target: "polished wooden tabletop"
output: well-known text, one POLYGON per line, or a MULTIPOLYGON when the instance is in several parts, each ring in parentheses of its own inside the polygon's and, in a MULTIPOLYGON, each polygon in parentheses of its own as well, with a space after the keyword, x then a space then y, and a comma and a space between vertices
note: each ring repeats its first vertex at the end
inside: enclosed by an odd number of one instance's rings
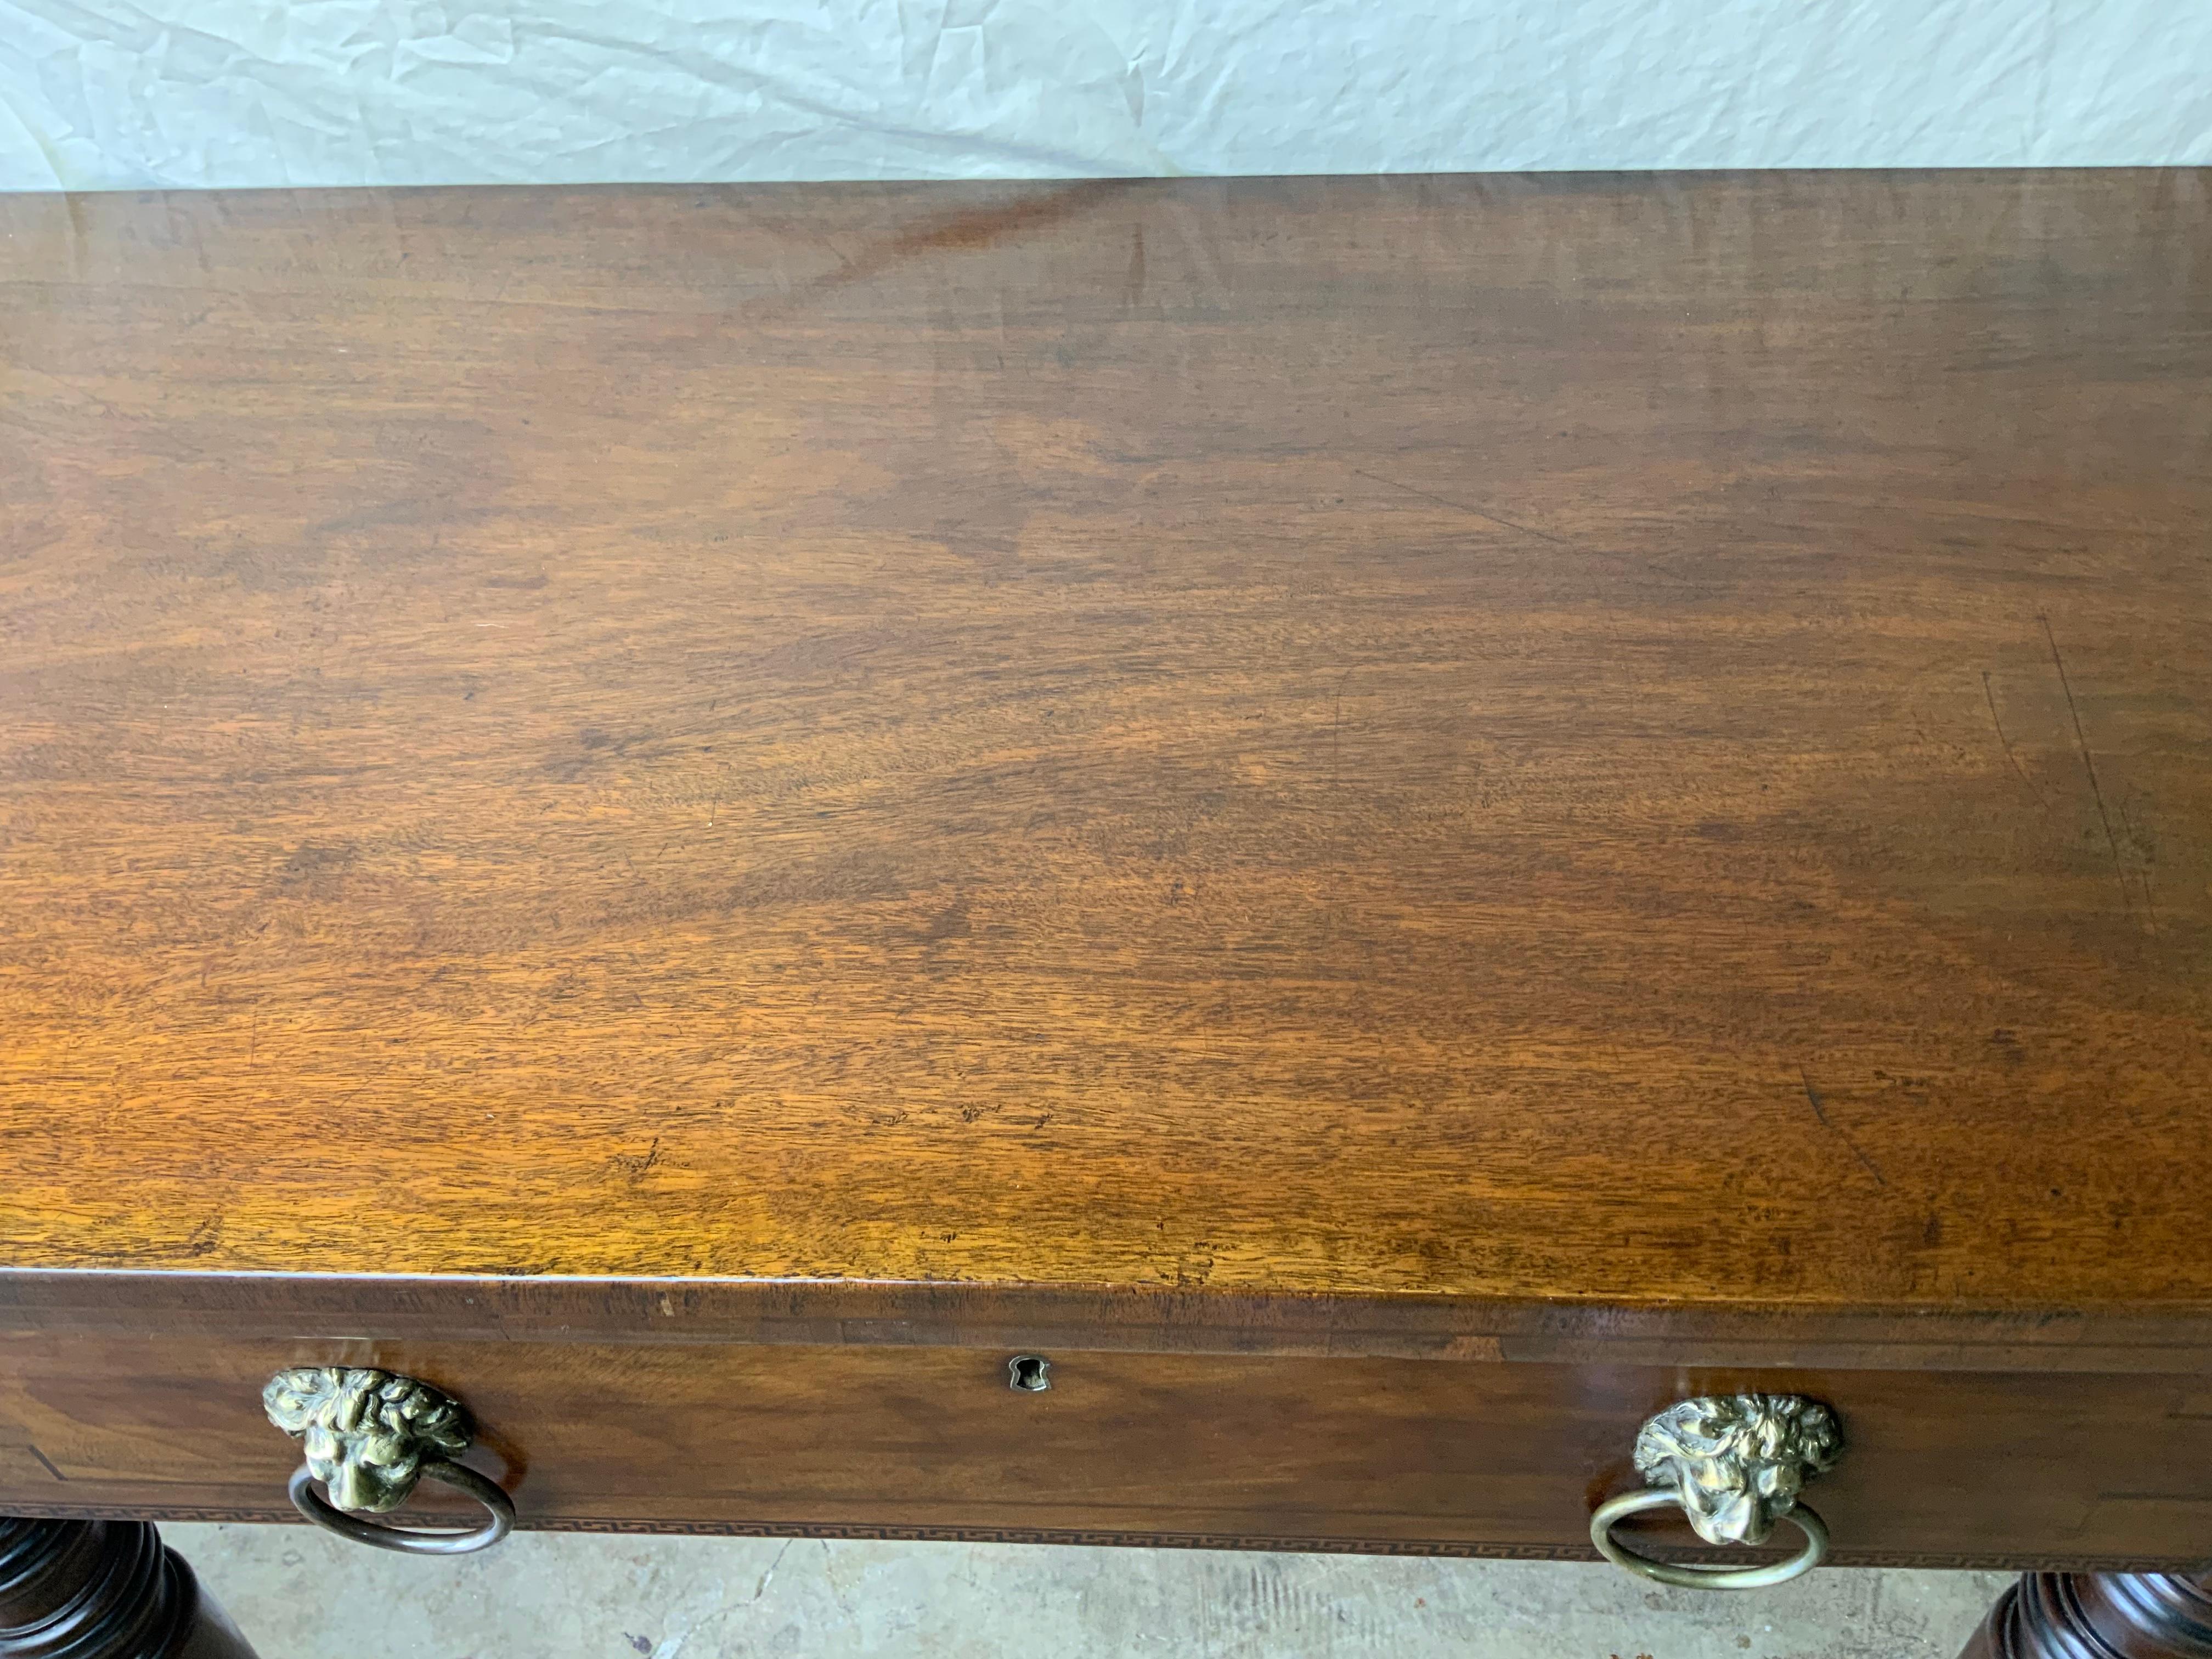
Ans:
POLYGON ((1656 176, 110 195, 0 198, 0 1267, 834 1279, 1688 1306, 2203 1313, 2212 1305, 2212 182, 2202 173, 1656 176))

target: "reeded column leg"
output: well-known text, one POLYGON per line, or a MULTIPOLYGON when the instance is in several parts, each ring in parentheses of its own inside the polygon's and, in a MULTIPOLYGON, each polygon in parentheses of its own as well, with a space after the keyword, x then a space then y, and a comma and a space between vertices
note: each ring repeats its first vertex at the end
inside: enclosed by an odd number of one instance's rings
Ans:
POLYGON ((2028 1573, 2005 1592, 1960 1659, 2212 1659, 2212 1575, 2028 1573))
POLYGON ((0 1659, 257 1659, 253 1650, 216 1604, 202 1594, 187 1564, 161 1545, 155 1527, 145 1522, 0 1518, 0 1659))

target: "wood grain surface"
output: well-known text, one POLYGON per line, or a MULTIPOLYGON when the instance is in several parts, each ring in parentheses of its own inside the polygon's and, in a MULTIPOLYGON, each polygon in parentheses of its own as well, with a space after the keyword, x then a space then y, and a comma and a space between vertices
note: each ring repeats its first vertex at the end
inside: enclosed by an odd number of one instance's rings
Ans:
POLYGON ((1859 1305, 1649 1304, 1230 1291, 1202 1288, 821 1280, 206 1273, 185 1270, 0 1270, 0 1336, 27 1334, 409 1341, 477 1340, 1031 1350, 1381 1358, 1622 1366, 2212 1376, 2212 1318, 2154 1305, 2069 1311, 1859 1305))
POLYGON ((1736 1308, 2143 1311, 2200 1318, 2212 1304, 2212 1163, 2202 1156, 2212 1036, 2212 214, 2203 173, 2100 172, 155 195, 0 199, 0 1262, 19 1268, 829 1278, 1736 1308))
MULTIPOLYGON (((259 1392, 270 1372, 292 1363, 376 1364, 433 1382, 469 1403, 480 1431, 469 1461, 512 1491, 523 1527, 917 1534, 1440 1553, 1487 1551, 1590 1559, 1589 1513, 1603 1497, 1641 1484, 1630 1459, 1637 1425, 1674 1399, 1754 1386, 1802 1392, 1834 1405, 1849 1443, 1840 1465, 1807 1491, 1846 1559, 1925 1565, 2154 1566, 2212 1560, 2212 1421, 2191 1379, 1666 1367, 1438 1364, 1377 1359, 1048 1352, 1050 1389, 1029 1395, 1008 1388, 1006 1351, 558 1342, 167 1340, 36 1334, 0 1338, 0 1508, 17 1513, 289 1518, 283 1485, 301 1454, 264 1419, 259 1392)), ((459 1514, 468 1500, 425 1486, 423 1509, 459 1514)), ((1641 1531, 1670 1545, 1698 1541, 1676 1519, 1641 1531)))

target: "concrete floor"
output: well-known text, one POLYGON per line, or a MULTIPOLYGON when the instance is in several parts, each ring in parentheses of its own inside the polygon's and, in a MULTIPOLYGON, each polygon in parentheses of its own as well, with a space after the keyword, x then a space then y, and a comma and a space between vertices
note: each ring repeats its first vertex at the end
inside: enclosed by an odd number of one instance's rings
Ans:
POLYGON ((1147 1654, 1224 1659, 1355 1656, 1449 1659, 1951 1659, 2009 1575, 1828 1569, 1778 1589, 1734 1595, 1657 1589, 1604 1566, 1019 1546, 520 1534, 481 1558, 416 1560, 374 1552, 303 1527, 177 1525, 162 1528, 268 1659, 823 1659, 891 1655, 939 1659, 1114 1659, 1147 1654))

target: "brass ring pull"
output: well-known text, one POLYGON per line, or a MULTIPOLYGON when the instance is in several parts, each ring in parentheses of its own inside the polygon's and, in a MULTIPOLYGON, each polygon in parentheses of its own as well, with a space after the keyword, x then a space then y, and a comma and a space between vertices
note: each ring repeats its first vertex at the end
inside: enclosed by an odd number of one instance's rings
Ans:
POLYGON ((1796 1395, 1742 1394, 1681 1401, 1646 1421, 1636 1438, 1633 1462, 1651 1486, 1615 1497, 1599 1506, 1590 1519, 1591 1541, 1606 1559, 1638 1577, 1670 1586, 1731 1590, 1759 1589, 1785 1583, 1818 1566, 1829 1552, 1829 1532, 1820 1516, 1797 1500, 1803 1483, 1834 1467, 1842 1451, 1842 1437, 1834 1414, 1826 1405, 1796 1395), (1632 1551, 1612 1536, 1614 1524, 1630 1515, 1678 1504, 1699 1537, 1712 1544, 1759 1544, 1778 1520, 1792 1523, 1805 1535, 1805 1547, 1785 1561, 1741 1568, 1666 1563, 1632 1551))
POLYGON ((264 1410, 273 1424, 301 1441, 307 1458, 287 1486, 290 1500, 305 1518, 349 1539, 380 1548, 415 1554, 454 1555, 485 1549, 508 1535, 516 1512, 507 1494, 489 1479, 457 1462, 473 1437, 467 1414, 456 1401, 422 1381, 371 1368, 316 1366, 277 1372, 264 1390, 264 1410), (359 1518, 398 1510, 423 1476, 464 1491, 485 1507, 489 1518, 471 1530, 429 1529, 390 1526, 359 1518), (328 1498, 313 1490, 320 1481, 328 1498))
POLYGON ((341 1535, 366 1545, 401 1553, 433 1555, 465 1554, 487 1548, 504 1539, 513 1528, 516 1515, 510 1498, 487 1477, 468 1468, 441 1460, 422 1463, 417 1475, 436 1480, 469 1493, 490 1512, 483 1524, 466 1531, 431 1530, 388 1526, 366 1521, 336 1508, 314 1490, 314 1470, 304 1462, 289 1481, 288 1494, 295 1508, 308 1520, 341 1535))
POLYGON ((1630 1515, 1681 1502, 1676 1493, 1655 1487, 1624 1493, 1601 1504, 1592 1516, 1590 1535, 1594 1545, 1607 1560, 1637 1576, 1669 1586, 1723 1590, 1756 1589, 1787 1583, 1820 1564, 1828 1552, 1829 1536, 1825 1522, 1808 1506, 1798 1502, 1779 1517, 1796 1525, 1807 1539, 1804 1548, 1785 1561, 1752 1567, 1735 1568, 1661 1562, 1626 1548, 1611 1535, 1614 1522, 1630 1515))

